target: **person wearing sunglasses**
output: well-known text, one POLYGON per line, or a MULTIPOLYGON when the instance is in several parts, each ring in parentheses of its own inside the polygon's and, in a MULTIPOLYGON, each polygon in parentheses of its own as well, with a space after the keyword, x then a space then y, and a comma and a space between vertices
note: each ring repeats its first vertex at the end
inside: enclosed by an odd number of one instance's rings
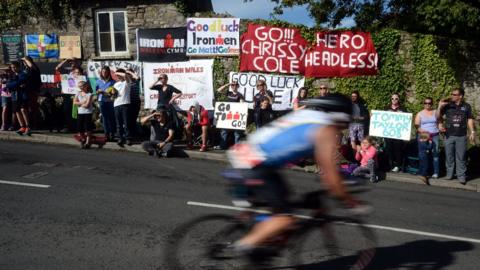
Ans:
POLYGON ((436 113, 438 118, 444 121, 441 131, 445 133, 446 177, 449 180, 453 179, 454 175, 454 168, 456 168, 456 174, 458 179, 461 184, 465 185, 467 177, 466 174, 466 158, 467 142, 468 138, 474 145, 475 141, 475 131, 473 114, 470 104, 466 103, 463 99, 465 93, 463 88, 456 88, 451 92, 451 96, 450 100, 443 100, 440 102, 436 113), (468 129, 471 130, 467 135, 468 129))
MULTIPOLYGON (((404 157, 403 153, 405 145, 403 140, 397 139, 385 138, 386 149, 392 169, 391 172, 399 172, 401 167, 403 166, 403 161, 404 157)), ((400 112, 407 112, 401 105, 400 100, 400 95, 397 93, 393 93, 391 96, 391 101, 389 105, 385 109, 385 111, 400 112)))
MULTIPOLYGON (((225 84, 217 89, 217 92, 221 94, 226 94, 226 102, 232 102, 236 103, 245 101, 244 97, 238 90, 240 86, 238 80, 235 80, 230 83, 225 84)), ((234 144, 238 143, 244 134, 244 132, 240 130, 236 130, 220 129, 220 145, 214 147, 214 149, 219 150, 225 150, 229 147, 228 138, 229 134, 233 133, 234 139, 234 144)))
POLYGON ((433 161, 433 173, 432 178, 437 179, 439 174, 439 130, 438 125, 439 123, 433 105, 433 100, 430 96, 424 99, 423 106, 425 108, 416 114, 414 122, 417 129, 418 152, 419 160, 419 169, 418 174, 420 178, 425 184, 429 185, 429 154, 431 154, 433 161))

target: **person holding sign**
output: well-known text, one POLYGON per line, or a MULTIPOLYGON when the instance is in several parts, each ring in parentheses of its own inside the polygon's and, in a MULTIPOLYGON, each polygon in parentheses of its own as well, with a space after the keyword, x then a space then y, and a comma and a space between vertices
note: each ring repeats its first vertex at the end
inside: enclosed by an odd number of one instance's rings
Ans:
MULTIPOLYGON (((403 140, 389 138, 385 138, 386 148, 392 168, 391 172, 399 172, 401 167, 403 166, 403 158, 404 144, 403 140)), ((391 95, 391 103, 384 109, 385 111, 400 112, 407 112, 403 108, 400 103, 400 96, 397 92, 391 95)))
POLYGON ((72 103, 78 106, 77 127, 80 137, 86 139, 81 141, 81 148, 86 149, 90 148, 91 144, 92 135, 93 127, 92 117, 93 111, 93 97, 91 89, 88 83, 81 80, 78 84, 80 91, 76 94, 72 103))
MULTIPOLYGON (((240 102, 244 102, 245 100, 242 94, 238 92, 239 85, 238 81, 234 81, 234 82, 226 84, 217 89, 217 92, 222 93, 229 86, 230 91, 227 90, 226 96, 227 100, 227 102, 232 102, 236 103, 240 102)), ((239 130, 235 130, 233 131, 225 129, 221 129, 220 133, 221 137, 220 146, 215 148, 217 149, 226 150, 228 147, 228 137, 229 133, 233 133, 234 135, 234 144, 237 144, 240 140, 240 139, 244 132, 239 130)))
POLYGON ((432 178, 438 178, 439 172, 439 138, 438 119, 433 108, 433 100, 430 96, 424 99, 424 109, 415 115, 415 125, 417 128, 417 134, 419 162, 419 168, 418 175, 425 184, 429 184, 428 179, 428 175, 429 163, 428 154, 431 153, 433 160, 433 173, 432 178))
POLYGON ((444 100, 440 102, 436 114, 439 119, 443 119, 445 123, 441 127, 441 131, 445 132, 446 138, 445 144, 446 164, 447 173, 446 178, 450 180, 453 179, 454 173, 454 169, 456 166, 456 172, 459 182, 464 185, 466 184, 466 161, 467 139, 467 131, 470 130, 468 138, 473 145, 475 142, 475 134, 474 119, 471 106, 463 100, 464 94, 464 90, 461 88, 456 88, 452 91, 450 100, 444 100))

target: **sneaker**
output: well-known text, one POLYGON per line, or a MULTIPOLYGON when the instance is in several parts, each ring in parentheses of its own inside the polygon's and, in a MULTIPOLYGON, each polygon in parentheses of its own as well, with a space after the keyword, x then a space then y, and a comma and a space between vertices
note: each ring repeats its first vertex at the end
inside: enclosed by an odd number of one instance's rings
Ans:
POLYGON ((392 172, 399 172, 399 167, 395 166, 391 171, 392 172))
POLYGON ((18 133, 16 134, 23 135, 25 132, 26 128, 23 127, 21 128, 15 132, 18 133))
POLYGON ((433 174, 431 177, 431 178, 436 179, 440 178, 439 177, 438 174, 433 174))
POLYGON ((466 181, 467 182, 465 178, 459 178, 459 180, 460 184, 465 185, 466 185, 466 181))
POLYGON ((445 180, 453 180, 453 175, 446 175, 445 178, 445 180))
POLYGON ((126 142, 127 145, 130 146, 134 144, 131 142, 132 141, 127 139, 126 142))
POLYGON ((30 136, 31 134, 31 129, 29 128, 25 128, 24 135, 30 136))
POLYGON ((14 127, 12 126, 8 128, 8 131, 14 131, 14 127))
POLYGON ((426 176, 421 176, 419 177, 422 182, 427 185, 430 185, 429 180, 426 176))
POLYGON ((376 174, 375 176, 371 176, 369 179, 371 183, 375 183, 379 181, 379 178, 376 174))
POLYGON ((207 146, 206 145, 202 145, 199 151, 202 152, 203 152, 207 151, 207 146))
POLYGON ((122 139, 118 139, 117 141, 117 145, 121 147, 125 146, 124 145, 124 141, 122 139))
POLYGON ((213 149, 216 150, 223 150, 221 146, 217 145, 218 146, 214 146, 213 149))
POLYGON ((0 130, 3 131, 7 131, 7 129, 3 124, 0 130))
POLYGON ((194 149, 193 145, 190 143, 188 143, 186 147, 189 151, 190 150, 194 149))

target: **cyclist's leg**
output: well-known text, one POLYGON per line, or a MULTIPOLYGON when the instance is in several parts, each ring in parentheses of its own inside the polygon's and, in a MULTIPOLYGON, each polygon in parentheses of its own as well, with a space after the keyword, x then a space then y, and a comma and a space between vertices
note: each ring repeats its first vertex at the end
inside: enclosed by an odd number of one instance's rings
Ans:
POLYGON ((268 206, 273 208, 274 215, 268 219, 255 225, 252 230, 241 239, 237 241, 237 245, 241 248, 251 248, 259 246, 267 240, 275 236, 288 229, 295 222, 295 218, 290 215, 291 212, 288 201, 289 190, 288 187, 281 176, 276 169, 270 168, 256 168, 251 171, 251 174, 246 176, 250 179, 259 179, 263 180, 264 184, 252 188, 253 196, 258 200, 265 202, 268 206))

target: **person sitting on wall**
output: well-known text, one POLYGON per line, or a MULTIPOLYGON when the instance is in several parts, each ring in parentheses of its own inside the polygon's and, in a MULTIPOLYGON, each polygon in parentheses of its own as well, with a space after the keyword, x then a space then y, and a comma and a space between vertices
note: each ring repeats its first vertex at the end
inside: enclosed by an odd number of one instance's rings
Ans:
POLYGON ((141 119, 141 124, 143 125, 150 124, 150 140, 142 143, 142 148, 150 155, 155 155, 159 157, 171 157, 174 147, 173 143, 174 135, 174 130, 171 123, 168 119, 167 113, 165 109, 160 109, 156 111, 154 110, 151 114, 146 116, 141 119))
POLYGON ((193 149, 192 134, 195 129, 201 130, 201 138, 202 144, 200 148, 201 152, 207 151, 207 143, 209 124, 210 126, 208 111, 202 106, 197 102, 195 102, 195 105, 191 106, 187 114, 187 125, 185 126, 187 143, 187 149, 193 149))

